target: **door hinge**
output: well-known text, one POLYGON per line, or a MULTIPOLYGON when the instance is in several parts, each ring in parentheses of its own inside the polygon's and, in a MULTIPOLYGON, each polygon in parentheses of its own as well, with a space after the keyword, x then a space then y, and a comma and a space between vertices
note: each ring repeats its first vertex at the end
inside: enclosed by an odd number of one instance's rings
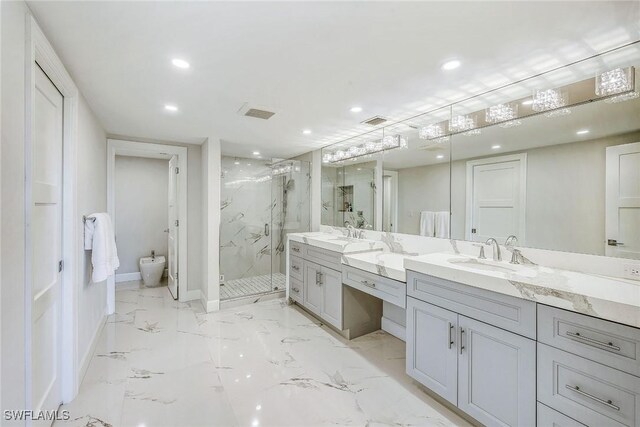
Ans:
POLYGON ((62 272, 63 270, 63 260, 60 260, 58 264, 58 272, 62 272))
POLYGON ((179 174, 179 167, 176 167, 175 169, 175 173, 178 174, 179 174))
POLYGON ((179 220, 175 220, 175 226, 178 227, 179 227, 179 220))

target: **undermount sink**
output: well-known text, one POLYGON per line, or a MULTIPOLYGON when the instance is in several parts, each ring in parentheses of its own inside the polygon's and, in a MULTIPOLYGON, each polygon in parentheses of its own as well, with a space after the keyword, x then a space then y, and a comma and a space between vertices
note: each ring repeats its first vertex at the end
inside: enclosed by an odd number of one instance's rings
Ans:
POLYGON ((349 253, 371 251, 377 251, 382 250, 384 246, 382 242, 378 241, 348 237, 335 234, 323 233, 315 233, 301 233, 300 235, 303 239, 305 243, 318 247, 341 253, 349 253))
POLYGON ((446 260, 450 263, 455 264, 460 264, 464 267, 477 270, 488 271, 497 271, 495 270, 506 272, 517 272, 517 269, 509 266, 503 265, 499 262, 494 262, 486 260, 482 260, 473 258, 464 258, 459 257, 446 260))

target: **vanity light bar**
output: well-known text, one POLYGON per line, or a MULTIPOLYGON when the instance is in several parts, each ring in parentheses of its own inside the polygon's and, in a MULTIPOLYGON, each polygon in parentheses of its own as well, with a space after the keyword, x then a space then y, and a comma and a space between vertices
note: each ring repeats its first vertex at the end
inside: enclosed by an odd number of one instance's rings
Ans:
POLYGON ((388 135, 378 141, 370 141, 360 145, 352 146, 347 149, 336 150, 332 153, 325 153, 323 156, 323 163, 335 163, 370 155, 387 150, 398 148, 404 149, 408 147, 408 142, 406 138, 399 134, 394 135, 388 135))
POLYGON ((568 97, 566 92, 558 89, 548 89, 544 90, 535 90, 533 94, 533 102, 531 106, 532 110, 538 112, 545 112, 545 117, 554 117, 566 115, 572 113, 569 109, 565 108, 568 103, 568 97))
POLYGON ((640 93, 635 90, 635 68, 632 66, 625 68, 619 68, 597 75, 595 81, 595 93, 599 96, 609 96, 604 102, 611 103, 616 103, 631 100, 640 97, 640 93))
POLYGON ((503 128, 508 128, 520 125, 522 121, 518 120, 518 104, 514 102, 510 103, 498 104, 490 107, 485 110, 485 119, 487 123, 496 124, 503 128))

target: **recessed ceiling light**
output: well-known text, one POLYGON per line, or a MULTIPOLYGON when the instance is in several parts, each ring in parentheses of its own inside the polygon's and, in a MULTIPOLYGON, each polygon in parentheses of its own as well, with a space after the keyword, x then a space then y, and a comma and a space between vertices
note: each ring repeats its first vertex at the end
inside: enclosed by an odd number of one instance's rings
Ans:
POLYGON ((307 135, 312 133, 310 129, 306 129, 301 132, 306 135, 307 135))
POLYGON ((186 61, 182 59, 176 58, 175 57, 172 61, 172 64, 177 67, 182 69, 186 69, 190 68, 190 64, 186 61))
POLYGON ((491 149, 500 149, 501 147, 501 145, 495 145, 491 146, 491 149))
POLYGON ((353 107, 351 107, 350 110, 352 113, 358 113, 363 111, 362 107, 356 106, 353 107))
POLYGON ((455 60, 450 60, 444 63, 441 68, 442 68, 442 70, 448 71, 453 70, 461 66, 461 61, 454 59, 455 60))
POLYGON ((590 131, 587 129, 583 129, 576 132, 577 135, 581 135, 588 134, 590 131))
POLYGON ((439 159, 443 159, 444 157, 444 155, 437 155, 436 158, 439 159))
POLYGON ((255 151, 254 150, 253 155, 258 156, 260 155, 260 152, 259 151, 255 151))
POLYGON ((529 100, 524 101, 520 104, 527 106, 525 105, 530 105, 534 103, 533 99, 529 99, 529 100))
POLYGON ((170 104, 167 104, 164 106, 165 110, 169 111, 174 112, 178 111, 178 107, 174 105, 170 104))
POLYGON ((235 165, 239 165, 241 163, 239 161, 235 161, 234 163, 235 165))
MULTIPOLYGON (((251 166, 251 163, 247 163, 247 166, 251 166)), ((240 357, 242 357, 241 355, 240 357)))

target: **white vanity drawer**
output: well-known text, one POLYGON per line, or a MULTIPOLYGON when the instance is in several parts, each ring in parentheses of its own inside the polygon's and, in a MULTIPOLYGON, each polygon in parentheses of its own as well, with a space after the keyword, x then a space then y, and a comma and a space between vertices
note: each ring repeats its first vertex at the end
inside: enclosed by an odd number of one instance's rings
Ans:
POLYGON ((640 329, 635 328, 580 314, 539 304, 538 309, 538 341, 544 343, 621 370, 640 377, 640 329))
POLYGON ((352 267, 344 265, 342 267, 342 281, 344 284, 374 296, 402 308, 406 308, 406 284, 401 282, 352 267))
POLYGON ((407 271, 407 294, 417 299, 430 303, 466 316, 536 340, 536 303, 515 297, 501 294, 412 271, 407 271))
POLYGON ((292 277, 289 277, 289 296, 295 301, 303 305, 304 299, 304 289, 303 282, 292 277))
POLYGON ((303 251, 303 256, 305 260, 330 268, 337 271, 341 271, 342 264, 341 261, 341 253, 335 252, 320 248, 309 245, 303 245, 302 249, 303 251))
POLYGON ((303 279, 303 259, 295 256, 291 256, 289 264, 290 272, 290 277, 302 281, 303 279))
POLYGON ((301 242, 290 241, 289 243, 290 255, 293 255, 301 257, 303 256, 303 250, 304 244, 300 243, 301 242))
POLYGON ((538 343, 537 382, 538 401, 582 423, 595 426, 640 426, 640 378, 543 344, 538 343))
POLYGON ((537 427, 584 427, 585 425, 545 405, 538 402, 537 405, 537 427))

